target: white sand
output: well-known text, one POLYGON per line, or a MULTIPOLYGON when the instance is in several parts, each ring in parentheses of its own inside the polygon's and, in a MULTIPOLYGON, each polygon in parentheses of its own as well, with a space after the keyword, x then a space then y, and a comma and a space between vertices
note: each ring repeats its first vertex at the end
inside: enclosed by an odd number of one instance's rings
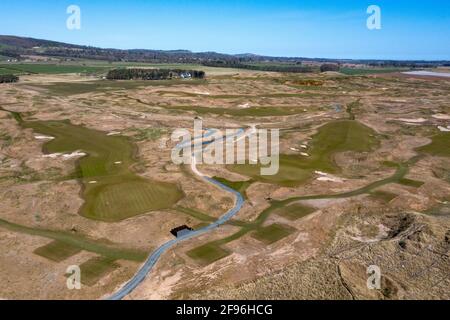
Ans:
POLYGON ((247 108, 250 108, 250 104, 249 103, 245 103, 245 104, 238 105, 239 108, 245 108, 243 109, 247 108))
POLYGON ((50 154, 42 155, 43 158, 51 158, 53 159, 58 157, 62 155, 61 153, 52 153, 54 154, 50 154))
POLYGON ((34 137, 36 138, 34 139, 41 140, 51 140, 55 139, 55 138, 51 136, 39 135, 34 137))
POLYGON ((66 154, 62 155, 65 161, 66 160, 67 160, 78 157, 86 156, 86 153, 79 151, 75 151, 75 152, 68 154, 66 154))
POLYGON ((436 114, 431 116, 434 117, 432 118, 443 120, 450 120, 450 115, 444 114, 436 114))
POLYGON ((405 118, 402 118, 398 119, 399 121, 411 123, 422 123, 427 121, 427 120, 423 118, 407 119, 405 118))

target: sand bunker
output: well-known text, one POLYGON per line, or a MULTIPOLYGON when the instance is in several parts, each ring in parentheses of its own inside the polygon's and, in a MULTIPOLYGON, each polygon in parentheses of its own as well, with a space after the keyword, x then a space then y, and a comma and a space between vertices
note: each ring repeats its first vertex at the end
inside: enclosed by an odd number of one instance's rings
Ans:
POLYGON ((411 123, 422 123, 427 121, 427 120, 423 118, 407 119, 405 118, 402 118, 398 119, 399 121, 411 123))

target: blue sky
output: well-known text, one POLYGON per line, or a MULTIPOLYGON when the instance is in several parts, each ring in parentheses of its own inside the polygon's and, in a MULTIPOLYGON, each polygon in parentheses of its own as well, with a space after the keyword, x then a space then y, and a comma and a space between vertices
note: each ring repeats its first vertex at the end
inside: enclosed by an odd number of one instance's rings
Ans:
POLYGON ((412 59, 450 59, 450 0, 409 1, 401 0, 277 0, 126 0, 120 1, 108 0, 36 0, 14 1, 0 0, 0 34, 27 36, 87 45, 128 49, 134 48, 157 49, 186 49, 194 51, 214 51, 226 53, 251 53, 280 56, 347 58, 412 59), (367 6, 375 4, 382 9, 382 30, 367 30, 367 6), (66 25, 67 15, 66 8, 73 3, 81 8, 81 30, 67 30, 66 25))

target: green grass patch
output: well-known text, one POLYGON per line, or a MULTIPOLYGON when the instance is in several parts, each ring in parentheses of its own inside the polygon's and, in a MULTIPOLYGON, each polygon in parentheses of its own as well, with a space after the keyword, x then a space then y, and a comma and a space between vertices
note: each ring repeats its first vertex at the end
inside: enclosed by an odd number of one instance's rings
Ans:
POLYGON ((0 68, 4 68, 15 71, 13 73, 20 74, 30 73, 37 74, 58 74, 77 73, 90 74, 101 73, 105 73, 109 68, 105 66, 87 66, 79 65, 57 64, 4 64, 0 66, 0 68))
POLYGON ((271 176, 262 176, 260 173, 261 166, 253 164, 233 165, 226 166, 230 170, 247 176, 259 181, 276 184, 283 186, 294 187, 299 185, 311 178, 314 171, 318 170, 330 173, 338 173, 339 171, 334 162, 333 157, 335 153, 346 151, 367 152, 375 148, 378 144, 378 139, 374 131, 370 128, 356 121, 347 120, 331 121, 318 129, 318 133, 312 137, 308 152, 310 156, 306 157, 298 155, 280 155, 280 164, 278 173, 271 176))
POLYGON ((389 202, 396 198, 399 195, 390 192, 378 190, 379 191, 375 191, 371 192, 371 197, 375 199, 384 201, 385 202, 389 202))
POLYGON ((304 205, 298 204, 299 203, 295 203, 290 205, 281 207, 282 208, 277 209, 274 213, 287 219, 293 221, 304 217, 316 211, 316 209, 315 208, 304 205))
POLYGON ((1 75, 11 74, 16 75, 21 73, 16 70, 13 70, 8 68, 2 67, 0 67, 0 75, 1 75))
POLYGON ((405 178, 401 179, 400 179, 398 183, 406 186, 410 186, 416 188, 417 188, 421 187, 424 183, 423 181, 419 181, 405 178))
POLYGON ((135 155, 136 148, 127 137, 119 136, 108 136, 103 132, 73 125, 66 121, 31 121, 22 123, 23 127, 31 128, 37 132, 55 137, 55 139, 45 143, 43 148, 45 153, 68 153, 81 150, 88 155, 79 159, 76 164, 77 175, 83 184, 82 194, 85 201, 80 211, 81 216, 101 221, 114 222, 152 211, 169 208, 184 196, 182 192, 175 184, 158 181, 153 181, 142 178, 133 173, 130 168, 136 162, 135 155))
POLYGON ((259 228, 251 234, 252 237, 268 245, 278 241, 286 237, 294 232, 295 228, 279 224, 271 224, 271 225, 264 227, 259 228))
POLYGON ((348 75, 363 75, 378 74, 396 72, 407 71, 410 69, 404 68, 341 68, 339 72, 348 75))
POLYGON ((44 246, 38 248, 33 252, 36 254, 56 262, 60 262, 65 260, 70 257, 80 252, 81 248, 73 246, 67 243, 59 241, 53 241, 48 244, 44 246))
POLYGON ((100 257, 95 257, 88 260, 80 265, 81 277, 80 276, 81 283, 88 286, 92 286, 96 284, 99 280, 116 269, 120 267, 114 260, 108 258, 100 257))
POLYGON ((432 142, 429 144, 420 148, 416 149, 417 151, 430 154, 436 156, 440 156, 449 157, 450 155, 450 132, 442 132, 435 135, 432 138, 432 142))
POLYGON ((227 250, 224 249, 219 246, 212 244, 206 244, 191 250, 186 253, 189 257, 195 260, 204 265, 206 265, 218 260, 222 259, 230 254, 227 250))

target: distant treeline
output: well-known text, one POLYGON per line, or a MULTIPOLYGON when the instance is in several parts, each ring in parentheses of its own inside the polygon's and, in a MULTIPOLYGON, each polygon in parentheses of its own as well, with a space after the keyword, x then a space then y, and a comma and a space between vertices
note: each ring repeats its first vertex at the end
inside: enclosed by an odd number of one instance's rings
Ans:
POLYGON ((449 64, 444 62, 438 64, 437 62, 417 61, 379 61, 375 62, 371 62, 366 64, 371 67, 390 68, 427 68, 434 67, 440 65, 445 66, 449 64))
POLYGON ((17 76, 8 74, 4 74, 6 75, 0 75, 0 83, 11 83, 16 82, 20 79, 17 76))
POLYGON ((314 68, 307 66, 302 66, 301 63, 294 65, 287 64, 285 65, 266 65, 246 64, 235 61, 230 61, 218 60, 216 61, 211 61, 203 62, 202 65, 212 67, 232 68, 253 70, 275 72, 281 72, 300 73, 304 73, 313 72, 314 68))
POLYGON ((205 78, 205 72, 197 70, 168 69, 152 69, 134 68, 126 69, 122 68, 120 69, 114 69, 109 71, 107 75, 107 79, 112 80, 162 80, 183 78, 186 79, 193 78, 197 79, 201 79, 205 78))
POLYGON ((325 72, 330 71, 339 72, 340 70, 340 65, 337 64, 327 63, 326 64, 322 64, 320 68, 320 72, 325 72))

